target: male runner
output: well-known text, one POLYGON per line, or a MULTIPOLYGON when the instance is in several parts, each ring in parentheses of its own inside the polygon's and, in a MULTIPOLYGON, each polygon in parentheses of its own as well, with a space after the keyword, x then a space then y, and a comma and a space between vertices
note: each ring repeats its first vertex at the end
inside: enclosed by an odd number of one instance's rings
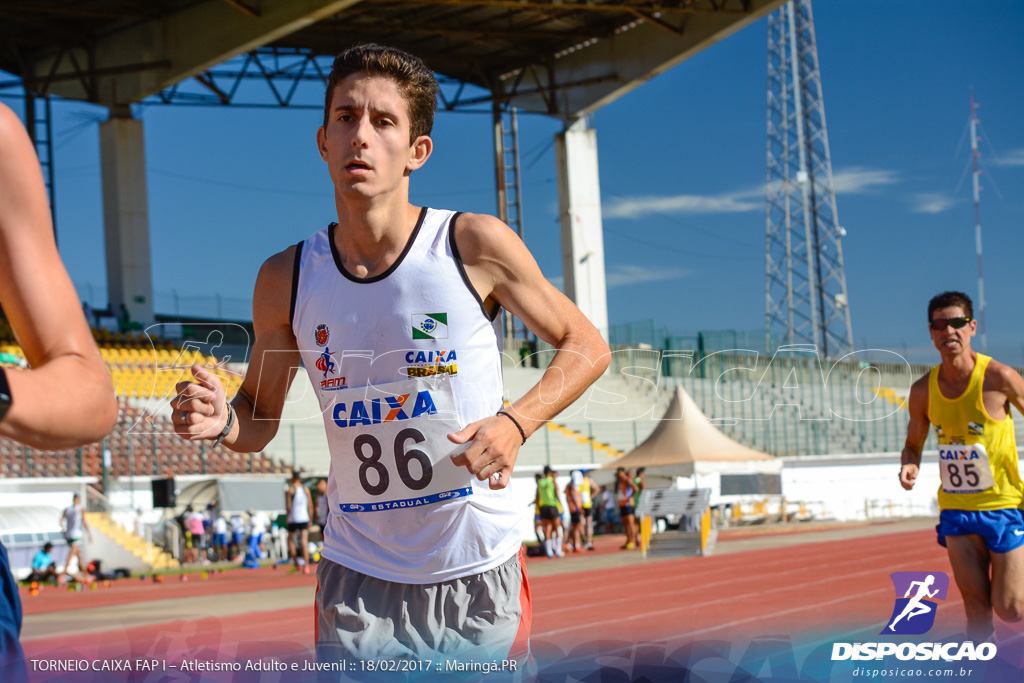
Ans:
MULTIPOLYGON (((109 374, 92 337, 75 290, 57 252, 42 173, 32 144, 22 123, 10 109, 0 103, 0 301, 28 361, 31 370, 0 367, 0 435, 37 448, 54 450, 70 448, 98 441, 112 429, 119 409, 109 374)), ((20 680, 25 674, 18 638, 21 624, 21 606, 4 547, 0 543, 0 680, 20 680)))
POLYGON ((253 292, 255 340, 250 373, 229 407, 220 383, 203 368, 192 367, 198 383, 181 383, 173 404, 176 432, 186 438, 220 439, 233 450, 258 453, 275 434, 294 368, 305 365, 323 412, 332 457, 328 490, 330 505, 316 595, 318 656, 325 660, 341 657, 525 659, 532 609, 517 528, 520 510, 508 488, 518 451, 528 436, 581 395, 607 367, 609 350, 598 332, 571 302, 547 282, 525 245, 506 225, 492 217, 417 207, 409 203, 409 175, 427 162, 433 145, 430 134, 438 89, 433 75, 419 59, 394 49, 365 44, 345 51, 336 58, 326 92, 324 125, 317 131, 317 145, 334 185, 338 222, 265 261, 253 292), (502 408, 500 308, 509 310, 558 351, 540 382, 506 409, 502 408))
POLYGON ((313 512, 312 501, 307 490, 301 481, 301 477, 296 471, 292 476, 286 493, 287 527, 287 534, 288 553, 294 564, 294 570, 309 574, 309 529, 313 512))
POLYGON ((931 299, 928 308, 930 333, 942 362, 913 384, 910 393, 908 434, 901 458, 900 484, 909 491, 918 477, 922 450, 930 425, 934 425, 939 443, 940 476, 938 542, 946 547, 956 581, 964 600, 968 636, 978 642, 988 640, 993 634, 992 610, 1005 621, 1018 622, 1024 613, 1024 516, 1019 508, 1024 498, 1024 485, 1019 474, 1017 449, 1010 405, 1024 412, 1024 379, 1011 368, 972 350, 970 341, 977 331, 970 298, 961 292, 945 292, 931 299))

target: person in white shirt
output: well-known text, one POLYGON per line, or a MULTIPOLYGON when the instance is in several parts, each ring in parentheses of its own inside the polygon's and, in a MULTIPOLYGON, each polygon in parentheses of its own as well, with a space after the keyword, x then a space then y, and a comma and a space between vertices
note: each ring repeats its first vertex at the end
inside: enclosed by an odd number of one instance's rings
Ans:
POLYGON ((229 554, 231 558, 236 558, 242 554, 242 549, 245 539, 245 523, 241 515, 236 513, 231 516, 229 520, 231 535, 229 546, 229 554))
POLYGON ((223 515, 218 514, 214 517, 212 525, 213 527, 213 546, 218 560, 223 561, 227 558, 227 521, 223 515))
POLYGON ((295 571, 300 571, 309 575, 309 529, 313 512, 313 503, 308 491, 301 481, 299 473, 293 473, 286 495, 287 525, 287 541, 289 557, 293 560, 295 571))
POLYGON ((86 520, 84 507, 80 502, 79 494, 73 494, 72 505, 65 509, 62 515, 61 523, 63 534, 68 543, 70 548, 63 573, 69 573, 73 558, 77 561, 77 570, 82 571, 84 567, 84 561, 81 551, 81 543, 84 535, 88 533, 89 541, 93 540, 90 528, 86 520))
POLYGON ((265 556, 264 541, 264 536, 270 524, 270 520, 263 511, 255 511, 251 509, 248 512, 250 519, 250 536, 249 545, 250 549, 258 549, 261 557, 265 556))
POLYGON ((327 494, 330 501, 316 595, 318 657, 328 662, 344 658, 526 660, 532 607, 518 527, 521 505, 508 489, 519 450, 529 436, 582 395, 610 364, 608 345, 579 309, 549 282, 518 235, 496 217, 416 206, 409 202, 410 176, 430 158, 438 87, 431 69, 413 55, 380 45, 356 45, 336 57, 325 94, 324 120, 315 138, 333 184, 337 221, 266 260, 258 276, 253 297, 255 339, 252 356, 260 372, 250 372, 230 405, 216 376, 193 365, 194 382, 180 382, 172 402, 175 430, 182 438, 215 440, 238 452, 260 452, 275 435, 295 368, 304 366, 323 413, 331 460, 327 494), (556 350, 541 380, 523 396, 503 408, 501 325, 503 307, 556 350))

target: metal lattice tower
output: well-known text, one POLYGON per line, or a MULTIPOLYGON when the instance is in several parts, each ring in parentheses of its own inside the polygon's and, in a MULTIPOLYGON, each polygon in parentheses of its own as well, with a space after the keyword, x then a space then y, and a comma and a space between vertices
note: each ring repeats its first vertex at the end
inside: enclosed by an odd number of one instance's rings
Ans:
POLYGON ((769 353, 776 343, 813 344, 824 357, 837 357, 853 351, 853 337, 840 238, 845 234, 838 221, 812 13, 810 0, 793 0, 768 17, 768 78, 766 216, 766 349, 769 353))
POLYGON ((54 173, 55 169, 52 118, 51 99, 48 95, 40 97, 30 90, 26 89, 25 94, 25 113, 26 127, 37 153, 42 171, 50 206, 54 235, 56 239, 56 206, 54 173), (42 100, 42 107, 38 106, 37 98, 42 100))
MULTIPOLYGON (((519 237, 523 240, 523 213, 519 151, 517 111, 514 106, 504 110, 497 101, 493 107, 498 217, 516 232, 519 237)), ((525 325, 509 312, 505 311, 505 336, 510 340, 517 339, 524 340, 528 338, 529 332, 525 325)))

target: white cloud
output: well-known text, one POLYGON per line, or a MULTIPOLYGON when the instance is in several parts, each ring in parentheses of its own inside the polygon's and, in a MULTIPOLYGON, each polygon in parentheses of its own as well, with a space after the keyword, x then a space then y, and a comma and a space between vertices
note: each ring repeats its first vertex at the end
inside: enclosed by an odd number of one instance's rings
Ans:
POLYGON ((606 283, 608 288, 612 288, 640 283, 671 280, 688 277, 693 274, 691 270, 683 268, 653 268, 648 266, 632 265, 615 265, 606 274, 606 283))
POLYGON ((603 216, 610 218, 637 218, 652 214, 692 214, 737 213, 764 209, 764 201, 758 202, 747 199, 745 193, 731 193, 711 196, 689 195, 630 197, 616 197, 603 207, 603 216))
POLYGON ((887 186, 900 182, 898 175, 895 171, 884 169, 868 169, 860 167, 854 167, 833 173, 833 183, 836 194, 853 194, 869 192, 881 186, 887 186))
POLYGON ((917 213, 937 214, 945 211, 952 207, 955 203, 954 199, 946 195, 939 193, 923 193, 913 195, 911 198, 914 204, 910 211, 917 213))
MULTIPOLYGON (((632 265, 616 265, 606 269, 606 288, 612 288, 642 283, 680 279, 693 275, 693 270, 682 268, 653 268, 648 266, 632 265)), ((547 277, 549 282, 559 290, 564 292, 564 276, 547 277)))
MULTIPOLYGON (((765 186, 760 184, 737 191, 711 195, 628 196, 612 198, 602 206, 603 217, 611 219, 633 219, 655 214, 667 215, 739 213, 765 210, 765 186)), ((836 194, 850 194, 865 193, 900 182, 898 174, 891 170, 854 167, 833 173, 833 181, 836 194)))
POLYGON ((1014 167, 1024 167, 1024 148, 1019 148, 1001 156, 998 158, 993 160, 992 163, 997 166, 1014 167))

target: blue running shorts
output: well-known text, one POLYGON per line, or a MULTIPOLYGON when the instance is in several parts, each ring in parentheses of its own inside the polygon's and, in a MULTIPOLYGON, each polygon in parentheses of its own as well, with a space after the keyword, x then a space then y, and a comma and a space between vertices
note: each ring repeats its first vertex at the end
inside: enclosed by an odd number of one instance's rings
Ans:
POLYGON ((940 521, 936 528, 938 544, 946 548, 945 536, 970 535, 977 535, 982 537, 991 552, 1006 553, 1024 545, 1024 513, 1017 508, 976 511, 972 510, 941 510, 940 521))

